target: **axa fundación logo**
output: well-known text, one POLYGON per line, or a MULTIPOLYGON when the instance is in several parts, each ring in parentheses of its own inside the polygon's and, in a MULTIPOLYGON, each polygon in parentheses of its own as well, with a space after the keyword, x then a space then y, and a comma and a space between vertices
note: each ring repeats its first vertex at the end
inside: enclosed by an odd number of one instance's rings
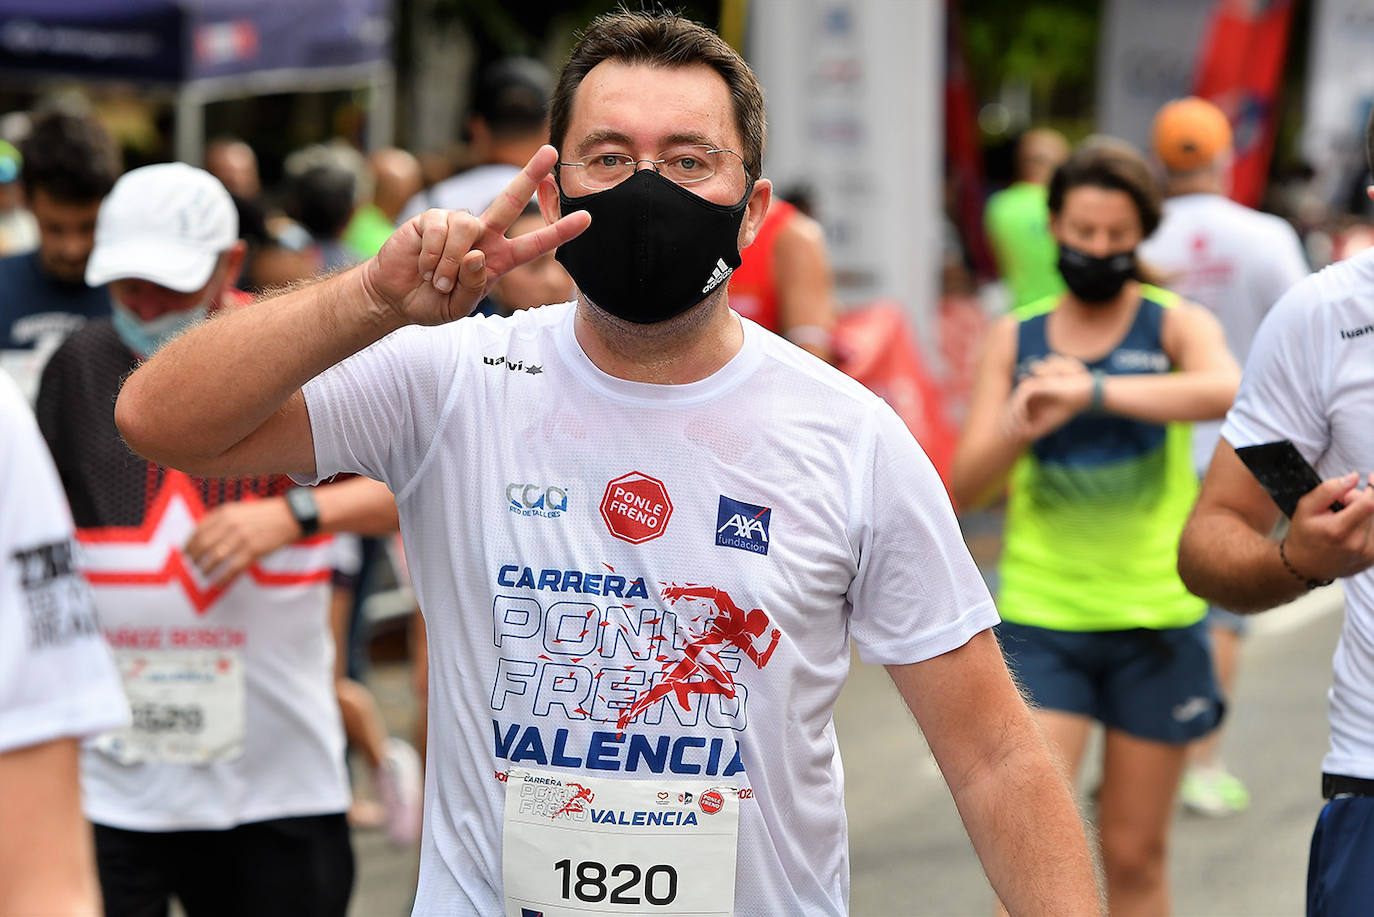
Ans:
POLYGON ((503 367, 512 372, 521 372, 531 375, 543 374, 542 365, 530 363, 528 364, 523 361, 510 361, 506 356, 483 356, 484 364, 494 367, 503 367))
POLYGON ((558 518, 568 510, 568 493, 565 488, 525 483, 512 483, 507 485, 505 495, 511 512, 526 517, 536 516, 548 518, 558 518))
POLYGON ((747 503, 721 495, 719 501, 716 528, 716 544, 765 555, 769 552, 771 508, 747 503))

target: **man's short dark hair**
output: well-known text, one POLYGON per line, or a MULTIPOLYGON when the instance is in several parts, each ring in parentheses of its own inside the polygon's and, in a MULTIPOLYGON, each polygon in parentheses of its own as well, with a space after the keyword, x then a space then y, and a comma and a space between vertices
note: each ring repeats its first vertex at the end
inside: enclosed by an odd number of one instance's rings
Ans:
POLYGON ((325 239, 336 239, 342 234, 350 219, 355 205, 356 177, 348 170, 328 165, 315 165, 291 181, 292 214, 313 237, 325 239))
POLYGON ((24 162, 22 174, 23 187, 30 200, 38 189, 55 200, 66 203, 88 203, 98 201, 108 193, 121 172, 119 153, 110 135, 95 118, 56 111, 38 116, 33 122, 30 133, 20 146, 24 162))
POLYGON ((472 114, 482 119, 494 137, 501 139, 518 138, 545 130, 549 114, 549 101, 553 86, 553 76, 542 63, 531 58, 513 57, 499 60, 484 69, 477 80, 472 103, 472 114))
POLYGON ((673 13, 632 12, 623 10, 601 15, 590 24, 577 43, 555 89, 551 107, 550 142, 561 151, 570 121, 575 94, 584 77, 598 64, 608 60, 662 67, 681 67, 705 63, 725 80, 731 95, 736 125, 742 140, 742 157, 750 178, 758 179, 766 137, 766 123, 762 90, 756 78, 741 56, 711 29, 673 13))

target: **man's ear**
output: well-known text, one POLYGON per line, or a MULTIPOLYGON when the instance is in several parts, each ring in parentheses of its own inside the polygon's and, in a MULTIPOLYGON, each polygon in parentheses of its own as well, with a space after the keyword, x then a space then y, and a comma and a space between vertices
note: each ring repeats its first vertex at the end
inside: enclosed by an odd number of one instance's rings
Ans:
POLYGON ((243 239, 239 239, 226 253, 226 277, 225 282, 227 286, 233 286, 238 283, 246 256, 247 246, 243 239))
POLYGON ((1374 200, 1374 185, 1366 187, 1366 193, 1368 197, 1372 200, 1374 200))
POLYGON ((558 186, 554 178, 551 174, 544 177, 537 187, 537 197, 541 213, 547 224, 551 225, 561 217, 561 210, 558 186))
POLYGON ((760 178, 753 186, 741 226, 739 238, 739 247, 741 251, 750 245, 756 237, 762 225, 770 205, 772 188, 771 181, 760 178))

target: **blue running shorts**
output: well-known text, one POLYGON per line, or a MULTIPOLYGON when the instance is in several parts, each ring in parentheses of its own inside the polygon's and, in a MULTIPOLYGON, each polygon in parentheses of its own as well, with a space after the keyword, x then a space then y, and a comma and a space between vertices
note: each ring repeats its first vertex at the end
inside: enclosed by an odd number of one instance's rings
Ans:
POLYGON ((1003 621, 995 629, 1009 668, 1036 707, 1083 715, 1138 738, 1173 744, 1184 744, 1211 732, 1219 724, 1225 709, 1215 677, 1205 621, 1183 628, 1078 632, 1060 631, 1003 621))
POLYGON ((1307 917, 1343 917, 1369 913, 1374 897, 1374 869, 1369 868, 1374 852, 1374 796, 1341 796, 1329 800, 1318 817, 1311 841, 1307 881, 1307 917))

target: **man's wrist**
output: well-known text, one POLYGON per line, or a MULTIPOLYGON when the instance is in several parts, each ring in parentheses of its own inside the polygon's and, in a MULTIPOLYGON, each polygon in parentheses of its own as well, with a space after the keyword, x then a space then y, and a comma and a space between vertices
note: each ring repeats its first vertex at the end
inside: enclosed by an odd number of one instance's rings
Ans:
POLYGON ((398 305, 391 302, 377 288, 371 275, 375 262, 375 258, 367 261, 360 265, 352 272, 362 293, 361 301, 364 311, 364 323, 378 331, 377 340, 410 324, 401 311, 398 305))
POLYGON ((319 509, 312 489, 307 487, 293 487, 283 495, 288 509, 300 530, 300 537, 308 537, 317 533, 320 527, 319 509))
POLYGON ((1278 549, 1281 562, 1285 570, 1305 586, 1307 591, 1320 587, 1329 585, 1335 580, 1331 579, 1320 579, 1308 576, 1293 565, 1287 556, 1286 547, 1287 535, 1278 543, 1278 549))

